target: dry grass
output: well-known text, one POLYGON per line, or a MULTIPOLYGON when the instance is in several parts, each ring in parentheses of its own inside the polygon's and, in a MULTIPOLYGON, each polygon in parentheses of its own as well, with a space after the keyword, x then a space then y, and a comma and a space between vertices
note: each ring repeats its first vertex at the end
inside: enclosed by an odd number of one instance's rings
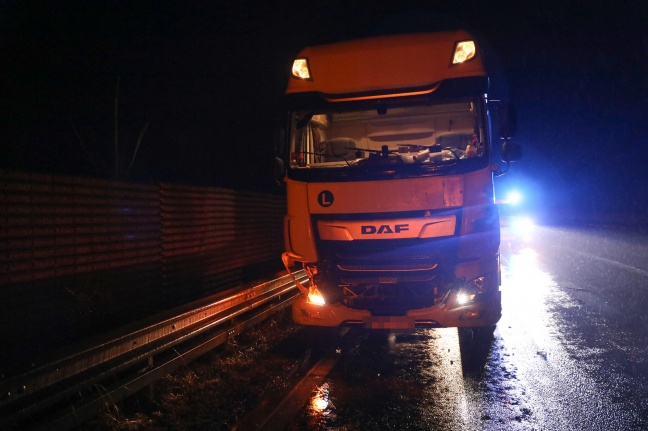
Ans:
POLYGON ((257 404, 262 398, 274 393, 287 390, 290 384, 288 376, 294 375, 303 362, 302 353, 291 352, 290 341, 281 345, 300 330, 291 320, 289 312, 284 312, 234 338, 216 350, 159 381, 155 386, 156 399, 151 400, 147 391, 137 394, 119 405, 111 408, 90 424, 88 429, 97 430, 131 431, 148 430, 230 430, 242 416, 257 404))

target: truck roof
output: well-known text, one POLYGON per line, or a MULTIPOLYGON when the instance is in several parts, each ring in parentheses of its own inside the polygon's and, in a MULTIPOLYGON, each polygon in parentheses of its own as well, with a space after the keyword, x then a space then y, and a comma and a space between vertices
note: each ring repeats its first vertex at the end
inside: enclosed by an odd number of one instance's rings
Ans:
POLYGON ((443 32, 403 34, 352 40, 332 44, 307 47, 300 52, 296 58, 306 58, 311 75, 310 79, 301 79, 291 76, 286 90, 287 94, 295 93, 316 92, 332 96, 329 98, 340 101, 346 97, 354 99, 369 98, 373 95, 398 95, 430 92, 434 90, 435 85, 446 79, 482 76, 487 76, 478 44, 476 56, 467 62, 459 64, 452 64, 452 56, 457 42, 476 39, 465 30, 443 32))

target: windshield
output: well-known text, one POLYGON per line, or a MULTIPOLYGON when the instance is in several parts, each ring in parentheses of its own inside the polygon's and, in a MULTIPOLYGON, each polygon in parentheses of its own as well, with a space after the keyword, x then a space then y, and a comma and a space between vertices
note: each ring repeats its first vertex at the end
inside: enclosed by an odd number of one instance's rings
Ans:
POLYGON ((385 168, 396 169, 400 166, 411 171, 414 166, 424 167, 456 165, 472 159, 486 159, 488 155, 488 143, 485 116, 480 108, 480 99, 467 98, 429 105, 385 107, 369 110, 325 111, 297 111, 292 114, 290 141, 290 167, 295 170, 350 170, 377 171, 385 168))

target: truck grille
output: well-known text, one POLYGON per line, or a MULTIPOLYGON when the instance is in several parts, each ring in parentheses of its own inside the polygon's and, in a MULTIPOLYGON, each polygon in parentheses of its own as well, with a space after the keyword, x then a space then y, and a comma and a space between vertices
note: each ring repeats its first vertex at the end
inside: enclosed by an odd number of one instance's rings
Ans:
POLYGON ((430 284, 420 285, 422 284, 414 285, 401 284, 395 285, 362 285, 348 286, 345 290, 345 296, 344 301, 346 305, 352 308, 365 309, 370 310, 373 315, 403 315, 410 309, 429 307, 438 303, 441 299, 438 288, 430 284))
POLYGON ((399 274, 398 276, 392 275, 386 275, 370 274, 363 276, 346 277, 343 275, 339 279, 342 284, 388 284, 411 283, 428 283, 433 281, 435 277, 433 274, 427 273, 418 273, 413 274, 399 274))
POLYGON ((354 272, 403 272, 426 271, 434 270, 438 265, 437 263, 425 262, 418 263, 414 262, 398 263, 389 262, 375 263, 361 263, 339 262, 336 267, 341 271, 354 272))
MULTIPOLYGON (((348 307, 369 310, 375 315, 395 315, 404 314, 408 310, 429 307, 439 303, 448 291, 454 279, 454 266, 457 260, 459 245, 459 237, 458 233, 450 237, 340 241, 316 239, 320 260, 326 263, 329 276, 336 281, 343 290, 341 301, 348 307)), ((335 216, 343 219, 356 220, 364 218, 380 219, 423 217, 422 213, 399 213, 397 214, 353 214, 335 216)), ((313 229, 317 232, 317 221, 329 219, 324 215, 314 216, 313 229)), ((461 213, 457 209, 456 214, 458 226, 461 222, 461 213)))

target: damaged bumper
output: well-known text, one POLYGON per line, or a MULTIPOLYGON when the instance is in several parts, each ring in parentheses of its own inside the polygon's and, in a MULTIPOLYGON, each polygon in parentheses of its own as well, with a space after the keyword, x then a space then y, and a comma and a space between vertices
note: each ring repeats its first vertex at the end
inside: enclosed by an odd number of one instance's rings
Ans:
POLYGON ((413 329, 419 327, 478 327, 495 325, 501 317, 501 294, 499 290, 481 298, 477 301, 462 305, 460 303, 457 292, 453 291, 439 304, 426 308, 409 310, 405 315, 393 316, 376 316, 367 310, 353 309, 340 304, 330 304, 320 305, 309 302, 306 295, 301 294, 292 303, 293 318, 297 324, 332 327, 357 325, 369 329, 385 329, 396 330, 413 329))

